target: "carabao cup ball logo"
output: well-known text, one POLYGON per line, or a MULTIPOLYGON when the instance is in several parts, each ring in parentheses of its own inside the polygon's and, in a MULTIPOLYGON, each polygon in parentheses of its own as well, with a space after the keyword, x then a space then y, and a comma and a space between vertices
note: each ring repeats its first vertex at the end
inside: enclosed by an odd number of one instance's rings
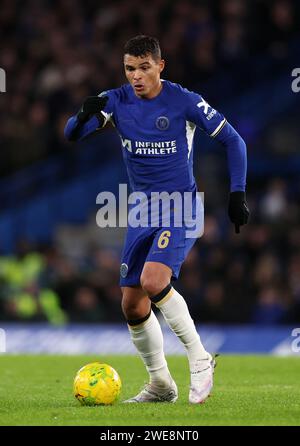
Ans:
POLYGON ((122 263, 120 269, 120 274, 122 278, 125 278, 127 276, 128 270, 128 265, 126 263, 122 263))
POLYGON ((156 123, 156 127, 160 130, 164 130, 168 129, 169 125, 169 120, 168 118, 164 116, 161 116, 157 118, 156 123))

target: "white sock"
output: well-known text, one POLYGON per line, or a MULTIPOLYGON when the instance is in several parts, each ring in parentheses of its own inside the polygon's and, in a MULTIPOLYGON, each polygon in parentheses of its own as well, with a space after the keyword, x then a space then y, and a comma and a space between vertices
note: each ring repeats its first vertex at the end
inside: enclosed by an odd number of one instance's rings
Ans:
POLYGON ((133 343, 137 349, 145 365, 150 377, 150 383, 160 387, 166 387, 170 385, 171 377, 164 354, 163 347, 163 337, 160 325, 154 313, 151 311, 150 317, 143 323, 136 326, 128 325, 129 330, 131 337, 133 343))
POLYGON ((193 321, 191 317, 186 303, 183 297, 173 288, 171 289, 164 298, 162 298, 159 302, 155 303, 163 315, 168 325, 181 341, 186 349, 191 371, 194 369, 195 363, 199 360, 208 358, 208 354, 203 346, 193 321))

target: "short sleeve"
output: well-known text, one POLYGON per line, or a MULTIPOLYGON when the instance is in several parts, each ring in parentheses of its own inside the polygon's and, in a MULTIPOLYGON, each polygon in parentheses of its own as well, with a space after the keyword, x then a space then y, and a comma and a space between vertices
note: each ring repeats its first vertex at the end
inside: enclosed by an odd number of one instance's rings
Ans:
POLYGON ((193 122, 197 126, 207 133, 210 137, 214 137, 220 132, 227 122, 224 116, 215 109, 209 105, 201 95, 190 91, 186 89, 184 91, 185 96, 186 110, 186 114, 187 120, 193 122))

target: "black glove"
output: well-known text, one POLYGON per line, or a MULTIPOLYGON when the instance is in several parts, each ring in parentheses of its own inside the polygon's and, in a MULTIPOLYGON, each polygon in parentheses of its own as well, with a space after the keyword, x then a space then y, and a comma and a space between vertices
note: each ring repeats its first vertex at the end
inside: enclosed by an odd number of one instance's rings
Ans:
POLYGON ((250 212, 247 205, 246 200, 245 192, 240 191, 230 192, 228 211, 229 217, 231 222, 235 224, 235 232, 238 233, 240 232, 240 226, 247 224, 250 212))
POLYGON ((90 96, 85 99, 81 108, 77 114, 77 117, 80 123, 84 123, 88 121, 89 120, 91 116, 96 115, 101 124, 103 124, 104 118, 102 114, 101 115, 101 110, 103 110, 108 100, 108 96, 90 96))

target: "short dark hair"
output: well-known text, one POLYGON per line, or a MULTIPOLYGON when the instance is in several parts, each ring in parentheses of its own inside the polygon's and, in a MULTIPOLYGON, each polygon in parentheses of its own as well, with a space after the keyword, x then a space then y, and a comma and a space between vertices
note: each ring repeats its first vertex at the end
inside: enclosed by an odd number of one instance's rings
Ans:
POLYGON ((144 35, 139 35, 134 37, 127 41, 124 47, 124 54, 129 54, 136 57, 143 57, 151 54, 152 58, 156 61, 161 58, 161 52, 159 42, 157 38, 144 35))

